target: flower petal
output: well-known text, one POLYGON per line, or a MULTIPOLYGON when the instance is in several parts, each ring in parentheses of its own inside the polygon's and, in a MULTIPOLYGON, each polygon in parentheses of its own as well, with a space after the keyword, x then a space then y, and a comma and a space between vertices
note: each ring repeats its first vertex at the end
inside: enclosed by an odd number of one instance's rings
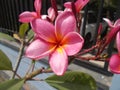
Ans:
MULTIPOLYGON (((75 3, 76 12, 79 13, 82 8, 90 1, 88 0, 77 0, 75 3)), ((72 9, 72 2, 66 2, 64 5, 66 8, 71 9, 72 9)))
POLYGON ((37 34, 38 34, 39 37, 49 42, 55 42, 56 40, 55 32, 53 24, 49 23, 48 21, 39 19, 34 19, 36 20, 33 20, 31 24, 33 31, 37 34))
POLYGON ((111 56, 109 64, 110 70, 114 73, 120 74, 120 56, 117 54, 115 54, 111 56))
POLYGON ((118 20, 114 23, 114 27, 119 26, 120 24, 120 19, 116 19, 118 20))
POLYGON ((35 0, 34 5, 35 9, 37 13, 38 17, 40 17, 41 6, 42 0, 35 0))
POLYGON ((34 12, 24 11, 26 12, 24 12, 19 15, 19 21, 25 23, 29 23, 30 22, 37 17, 37 14, 34 12))
POLYGON ((64 2, 64 7, 69 8, 67 9, 72 9, 72 5, 71 7, 72 3, 73 2, 66 2, 65 4, 64 2))
POLYGON ((118 52, 120 53, 120 32, 118 32, 116 38, 116 43, 118 52))
POLYGON ((80 10, 90 1, 88 0, 78 0, 75 2, 76 12, 80 12, 80 10))
POLYGON ((62 46, 65 50, 68 56, 69 55, 73 55, 79 52, 82 48, 84 42, 84 38, 83 40, 82 36, 79 36, 81 35, 75 32, 70 32, 72 33, 67 34, 62 41, 63 42, 61 42, 63 46, 62 46))
POLYGON ((55 74, 58 75, 63 75, 65 72, 67 68, 68 64, 68 58, 66 54, 66 53, 62 47, 60 47, 56 49, 50 56, 49 62, 50 66, 55 74))
MULTIPOLYGON (((107 34, 105 43, 106 45, 110 43, 111 41, 117 34, 120 30, 120 26, 116 26, 118 27, 111 28, 110 32, 107 34)), ((118 39, 117 42, 119 42, 119 37, 116 38, 118 39)))
POLYGON ((107 23, 112 29, 114 27, 112 22, 108 19, 107 18, 103 18, 104 21, 107 22, 107 23))
POLYGON ((68 11, 66 11, 58 15, 57 19, 56 17, 55 28, 57 36, 61 35, 62 37, 68 33, 76 30, 76 20, 72 12, 68 11))
POLYGON ((38 59, 42 58, 47 55, 51 53, 55 48, 54 45, 51 44, 40 39, 36 39, 38 40, 33 41, 28 47, 26 50, 26 51, 25 55, 30 58, 34 59, 38 59))
POLYGON ((53 22, 55 18, 55 12, 53 8, 51 6, 48 10, 48 16, 53 22))

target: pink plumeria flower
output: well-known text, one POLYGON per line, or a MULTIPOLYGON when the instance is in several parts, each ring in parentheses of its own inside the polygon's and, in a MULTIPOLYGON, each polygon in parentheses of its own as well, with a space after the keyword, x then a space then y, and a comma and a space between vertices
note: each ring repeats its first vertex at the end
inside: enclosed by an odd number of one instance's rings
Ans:
POLYGON ((34 31, 38 36, 38 38, 31 43, 28 47, 26 51, 26 56, 33 59, 37 60, 42 58, 46 56, 49 56, 49 63, 51 68, 56 75, 63 75, 65 72, 68 66, 68 56, 74 55, 74 54, 78 53, 81 49, 83 45, 84 41, 84 40, 81 36, 81 35, 76 32, 76 20, 72 12, 64 12, 57 16, 55 23, 55 27, 54 25, 50 23, 45 20, 39 19, 35 19, 32 23, 32 27, 34 31))
POLYGON ((37 18, 41 18, 41 13, 40 15, 41 7, 42 0, 35 0, 34 5, 36 12, 24 11, 26 12, 24 12, 19 15, 19 21, 24 23, 28 23, 37 18))
POLYGON ((120 31, 119 33, 120 29, 120 19, 116 20, 117 21, 113 24, 109 19, 105 18, 104 19, 108 24, 111 29, 111 30, 107 36, 108 36, 108 43, 110 40, 111 39, 117 34, 116 39, 116 43, 118 51, 118 54, 115 54, 111 56, 109 64, 110 68, 111 71, 115 73, 119 73, 120 75, 120 31))
MULTIPOLYGON (((79 13, 82 9, 89 1, 90 0, 76 0, 75 5, 76 12, 79 13)), ((71 9, 72 9, 72 3, 70 2, 66 2, 64 5, 66 8, 71 9)))
POLYGON ((24 23, 28 23, 35 19, 39 18, 47 20, 50 19, 52 21, 53 21, 55 17, 55 13, 53 8, 51 6, 48 10, 48 15, 41 15, 41 9, 42 5, 40 4, 42 4, 42 0, 35 0, 34 4, 35 10, 37 12, 24 11, 26 12, 24 12, 19 15, 19 21, 24 23))

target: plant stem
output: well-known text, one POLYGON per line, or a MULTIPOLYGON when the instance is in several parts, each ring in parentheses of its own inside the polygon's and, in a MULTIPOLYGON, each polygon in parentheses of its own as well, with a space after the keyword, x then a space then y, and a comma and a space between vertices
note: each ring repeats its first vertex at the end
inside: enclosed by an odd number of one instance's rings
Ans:
POLYGON ((88 49, 86 49, 75 55, 75 57, 81 55, 85 54, 93 50, 99 46, 97 44, 88 49))
POLYGON ((15 65, 14 72, 12 78, 13 79, 14 79, 19 66, 21 61, 24 50, 24 45, 25 43, 23 39, 21 42, 21 45, 19 53, 16 64, 15 65))
POLYGON ((26 74, 27 76, 30 72, 31 70, 33 72, 34 71, 35 61, 33 59, 31 62, 31 65, 30 65, 26 74))
POLYGON ((25 80, 32 80, 33 78, 34 77, 39 74, 42 73, 49 73, 53 71, 51 70, 46 70, 43 68, 39 68, 41 69, 38 69, 25 76, 25 80))
MULTIPOLYGON (((20 75, 16 73, 16 76, 20 79, 22 79, 20 75)), ((14 73, 16 72, 12 70, 13 74, 14 73)))

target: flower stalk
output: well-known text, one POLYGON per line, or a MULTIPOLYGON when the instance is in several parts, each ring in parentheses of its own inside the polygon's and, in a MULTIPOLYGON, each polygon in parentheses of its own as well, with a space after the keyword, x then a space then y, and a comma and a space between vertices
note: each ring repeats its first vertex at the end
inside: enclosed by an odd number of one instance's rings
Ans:
POLYGON ((24 77, 26 82, 26 80, 32 80, 33 78, 34 77, 42 73, 51 73, 52 71, 53 70, 48 70, 46 69, 45 71, 44 67, 41 68, 34 71, 29 74, 28 74, 24 77))
POLYGON ((23 39, 21 42, 21 44, 18 56, 17 61, 14 68, 14 72, 12 78, 13 79, 14 79, 18 69, 22 58, 24 52, 25 42, 23 39))

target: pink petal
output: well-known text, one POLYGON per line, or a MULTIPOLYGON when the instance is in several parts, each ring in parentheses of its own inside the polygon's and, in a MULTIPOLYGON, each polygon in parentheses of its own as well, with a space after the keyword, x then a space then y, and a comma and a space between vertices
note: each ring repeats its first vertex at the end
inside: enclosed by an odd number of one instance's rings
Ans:
POLYGON ((120 74, 120 56, 117 54, 115 54, 111 56, 109 64, 110 70, 114 73, 120 74))
POLYGON ((62 13, 58 15, 58 16, 55 23, 56 34, 59 35, 63 36, 62 37, 67 34, 67 33, 72 32, 76 30, 76 20, 72 12, 66 11, 62 13))
POLYGON ((83 36, 79 36, 81 35, 75 32, 70 32, 72 33, 67 34, 64 38, 62 42, 63 46, 62 46, 65 50, 68 56, 69 55, 73 55, 78 53, 82 48, 84 41, 85 40, 81 37, 83 36))
POLYGON ((71 9, 72 9, 72 5, 71 7, 72 3, 73 2, 66 2, 65 4, 64 2, 64 7, 71 9))
POLYGON ((36 12, 37 12, 38 17, 40 17, 41 6, 42 0, 35 0, 34 4, 36 12))
POLYGON ((24 11, 26 12, 24 12, 19 15, 19 21, 25 23, 29 23, 30 22, 37 17, 37 14, 34 12, 24 11))
POLYGON ((116 43, 118 52, 120 53, 120 32, 118 32, 116 38, 116 43))
POLYGON ((118 20, 114 23, 114 27, 119 26, 120 24, 120 19, 116 19, 118 20))
MULTIPOLYGON (((88 0, 77 0, 75 3, 76 12, 79 13, 82 8, 90 1, 88 0)), ((71 2, 67 2, 63 5, 67 8, 72 9, 72 3, 71 2)))
MULTIPOLYGON (((120 30, 120 26, 116 26, 118 27, 111 28, 110 32, 107 34, 105 44, 106 42, 106 45, 110 43, 113 38, 115 38, 115 37, 120 30)), ((119 41, 119 37, 118 40, 116 41, 119 41)))
POLYGON ((65 72, 67 68, 68 64, 68 58, 66 54, 66 53, 63 48, 60 47, 56 49, 50 56, 49 62, 50 66, 55 74, 58 75, 63 75, 65 72))
POLYGON ((53 24, 49 23, 48 21, 39 19, 34 19, 36 20, 32 21, 31 25, 34 32, 39 35, 39 37, 49 42, 55 42, 56 40, 55 32, 53 24))
POLYGON ((112 22, 108 19, 107 18, 103 18, 103 20, 107 22, 110 27, 113 28, 114 27, 112 22))
POLYGON ((90 1, 88 0, 77 0, 75 3, 76 11, 78 12, 90 1))
POLYGON ((55 12, 53 8, 51 6, 48 10, 48 16, 53 22, 55 18, 55 12))
POLYGON ((38 59, 43 58, 43 57, 48 55, 49 54, 55 49, 54 45, 51 44, 40 39, 37 39, 34 41, 27 47, 25 55, 30 58, 34 59, 38 59))

